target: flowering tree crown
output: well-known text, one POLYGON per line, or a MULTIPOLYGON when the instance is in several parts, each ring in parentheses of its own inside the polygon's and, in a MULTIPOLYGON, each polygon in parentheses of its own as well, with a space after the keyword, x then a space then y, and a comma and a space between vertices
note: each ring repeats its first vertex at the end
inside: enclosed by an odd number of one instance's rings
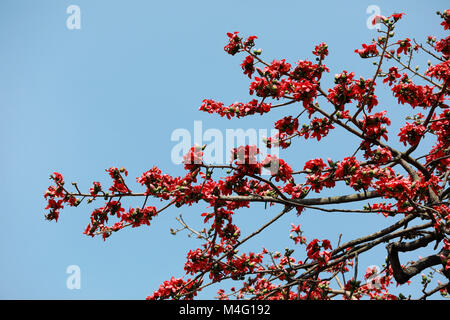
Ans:
MULTIPOLYGON (((82 192, 75 183, 68 189, 62 174, 55 172, 50 176, 53 183, 43 195, 48 200, 46 219, 57 221, 63 206, 78 206, 85 200, 89 203, 105 200, 104 204, 93 210, 84 234, 93 237, 98 235, 106 239, 122 229, 148 226, 161 212, 173 207, 189 206, 202 202, 210 209, 200 214, 206 227, 202 230, 194 230, 180 217, 181 229, 193 234, 203 241, 203 245, 188 252, 184 268, 186 275, 166 281, 147 299, 193 299, 204 287, 233 280, 238 284, 227 292, 219 287, 218 298, 295 299, 359 299, 367 297, 374 299, 392 299, 405 298, 391 293, 391 284, 407 284, 412 277, 429 269, 445 280, 432 289, 426 287, 430 282, 426 276, 422 277, 423 290, 417 298, 425 298, 439 292, 445 296, 449 288, 450 262, 449 160, 450 112, 447 104, 450 78, 450 36, 439 40, 430 35, 424 45, 408 38, 395 40, 394 29, 405 14, 397 13, 387 17, 377 16, 373 22, 384 26, 380 36, 354 50, 362 59, 373 59, 376 69, 372 77, 364 78, 345 70, 334 76, 334 86, 327 89, 321 85, 321 79, 330 75, 325 63, 330 50, 326 43, 317 44, 312 52, 314 61, 300 60, 291 64, 284 59, 268 62, 263 59, 262 50, 255 48, 256 36, 243 37, 237 32, 228 33, 224 51, 231 55, 244 54, 241 66, 244 75, 250 79, 249 93, 253 98, 248 102, 237 102, 230 105, 211 99, 204 99, 199 110, 231 119, 259 114, 264 116, 275 108, 284 108, 291 114, 275 121, 274 127, 279 133, 265 140, 268 147, 290 148, 297 139, 320 141, 338 127, 359 140, 353 153, 342 159, 324 159, 312 157, 298 168, 273 155, 258 160, 259 149, 251 144, 232 149, 230 164, 214 165, 203 162, 203 147, 195 146, 184 156, 185 176, 174 177, 154 167, 135 179, 141 191, 133 192, 126 181, 127 169, 113 167, 106 170, 113 183, 108 188, 95 181, 88 192, 82 192), (307 239, 300 224, 287 227, 294 246, 281 253, 263 249, 259 252, 241 252, 240 247, 286 214, 302 215, 307 210, 380 214, 380 219, 389 219, 391 225, 372 234, 343 243, 322 239, 307 239), (413 110, 415 115, 408 117, 398 133, 398 140, 404 147, 402 151, 387 143, 391 122, 388 110, 383 110, 375 92, 377 83, 389 87, 400 108, 413 110), (249 235, 243 235, 233 219, 238 209, 249 207, 254 201, 280 207, 280 212, 249 235), (378 245, 385 244, 387 259, 380 271, 369 267, 362 279, 358 277, 358 257, 378 245), (400 253, 414 251, 429 244, 434 246, 432 255, 405 264, 401 264, 400 253), (346 184, 354 193, 326 197, 314 196, 325 189, 333 189, 340 184, 346 184), (417 54, 427 54, 431 60, 423 73, 410 65, 417 54), (428 135, 434 142, 425 154, 414 154, 428 135), (143 206, 126 208, 124 201, 131 197, 142 197, 143 206), (147 204, 149 199, 159 199, 167 203, 159 208, 147 204), (360 209, 344 209, 338 204, 362 203, 360 209), (216 179, 212 173, 225 170, 225 176, 216 179), (270 168, 270 177, 262 176, 263 168, 270 168)), ((450 9, 439 14, 444 30, 450 29, 450 9)))

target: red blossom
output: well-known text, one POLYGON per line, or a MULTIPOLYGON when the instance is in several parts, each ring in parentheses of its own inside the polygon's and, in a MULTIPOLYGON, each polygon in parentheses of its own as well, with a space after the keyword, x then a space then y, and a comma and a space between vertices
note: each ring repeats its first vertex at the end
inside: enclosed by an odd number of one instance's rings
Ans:
POLYGON ((307 169, 313 172, 315 172, 320 171, 326 167, 325 163, 323 163, 322 159, 312 159, 314 160, 309 160, 309 161, 305 163, 304 170, 308 170, 307 169))
POLYGON ((326 56, 329 54, 328 49, 328 45, 324 42, 316 46, 313 52, 313 54, 317 56, 321 60, 323 60, 325 56, 326 56))
POLYGON ((255 70, 254 65, 254 60, 253 56, 250 55, 246 57, 241 65, 242 68, 244 72, 244 74, 248 75, 248 76, 250 79, 255 70))
POLYGON ((385 116, 387 112, 383 110, 382 112, 376 113, 372 115, 364 116, 364 118, 359 121, 362 129, 364 132, 365 136, 369 139, 377 140, 381 137, 388 141, 387 131, 386 124, 388 127, 391 123, 389 118, 385 116))
POLYGON ((379 53, 377 49, 377 44, 378 43, 374 42, 370 45, 362 44, 363 49, 356 49, 354 52, 359 54, 361 58, 368 58, 373 57, 378 55, 379 53))
POLYGON ((376 25, 376 24, 381 22, 387 19, 385 16, 380 15, 376 15, 372 20, 372 22, 371 20, 372 25, 376 25))
POLYGON ((416 146, 424 135, 426 129, 423 125, 417 124, 407 123, 405 126, 400 129, 400 133, 397 135, 400 137, 400 141, 406 146, 408 142, 411 146, 416 146))
POLYGON ((267 157, 261 162, 262 166, 270 170, 271 175, 274 176, 276 182, 281 181, 285 182, 289 180, 292 176, 292 172, 293 172, 292 168, 282 159, 280 159, 276 156, 272 155, 267 155, 267 157))
POLYGON ((291 116, 289 116, 279 120, 275 123, 275 128, 279 130, 281 132, 290 135, 294 134, 294 132, 296 132, 298 128, 298 119, 291 116))
POLYGON ((224 48, 225 51, 231 55, 235 55, 236 53, 240 51, 241 47, 241 38, 239 38, 238 33, 240 32, 236 32, 232 33, 227 33, 228 39, 229 37, 229 42, 224 48))
POLYGON ((403 40, 398 40, 397 44, 399 45, 398 50, 397 48, 397 53, 398 55, 402 53, 407 54, 408 50, 411 46, 410 40, 411 39, 407 38, 403 40))
POLYGON ((445 82, 449 81, 450 77, 450 61, 448 60, 434 66, 430 66, 426 72, 426 75, 432 77, 430 78, 435 78, 444 82, 445 82))
POLYGON ((188 153, 184 155, 183 159, 184 167, 187 170, 193 171, 197 169, 199 166, 203 164, 203 153, 204 147, 202 146, 195 146, 190 149, 188 153))
POLYGON ((392 15, 388 17, 391 18, 391 16, 394 20, 394 22, 396 22, 400 19, 406 14, 404 13, 394 13, 396 14, 392 14, 392 15))
POLYGON ((448 59, 450 56, 450 36, 445 37, 447 38, 442 39, 436 43, 435 48, 436 51, 442 53, 444 59, 448 60, 448 59))
POLYGON ((93 188, 92 186, 89 190, 91 195, 96 196, 99 192, 103 191, 102 190, 100 182, 93 182, 93 188))
POLYGON ((383 81, 383 83, 389 82, 389 86, 391 86, 394 82, 398 81, 396 80, 402 76, 398 73, 398 68, 396 67, 390 67, 389 71, 386 75, 386 76, 383 81))
POLYGON ((441 17, 445 20, 443 21, 442 21, 440 25, 441 25, 445 28, 443 29, 446 30, 450 29, 450 9, 447 9, 446 11, 445 9, 441 15, 441 17))

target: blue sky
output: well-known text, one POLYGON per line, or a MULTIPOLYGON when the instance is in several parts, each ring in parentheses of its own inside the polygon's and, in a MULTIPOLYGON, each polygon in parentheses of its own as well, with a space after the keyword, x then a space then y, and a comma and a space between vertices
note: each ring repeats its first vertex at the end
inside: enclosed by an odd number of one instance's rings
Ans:
MULTIPOLYGON (((286 58, 291 63, 301 59, 313 59, 311 52, 317 43, 328 42, 330 54, 325 63, 330 67, 330 79, 342 70, 355 71, 357 76, 369 77, 375 68, 371 63, 358 57, 353 51, 376 36, 376 31, 366 27, 368 5, 378 5, 384 15, 404 11, 406 15, 397 28, 398 37, 410 36, 422 41, 431 34, 442 37, 444 33, 435 11, 447 9, 444 1, 423 2, 405 1, 230 1, 224 2, 202 1, 49 1, 2 0, 0 4, 0 123, 2 226, 0 245, 0 299, 143 299, 172 275, 181 276, 187 251, 198 247, 199 242, 182 234, 171 236, 168 229, 178 227, 175 218, 181 213, 193 225, 200 225, 203 206, 169 210, 156 219, 151 226, 115 233, 107 242, 82 235, 93 205, 64 210, 57 224, 45 221, 43 195, 50 182, 47 177, 54 171, 62 172, 67 182, 75 181, 86 191, 93 181, 109 182, 105 168, 125 166, 129 171, 130 187, 139 190, 133 179, 154 165, 173 175, 183 175, 183 168, 171 162, 171 133, 179 127, 192 131, 195 120, 202 120, 204 129, 251 128, 270 129, 283 114, 294 114, 290 109, 278 110, 264 117, 257 116, 229 121, 197 111, 204 98, 216 99, 228 104, 237 101, 248 101, 248 78, 242 74, 240 65, 243 56, 229 56, 222 50, 227 41, 226 32, 239 31, 244 35, 258 35, 257 46, 263 48, 263 57, 267 60, 286 58), (75 4, 81 8, 81 30, 68 30, 66 7, 75 4), (66 267, 77 264, 81 271, 81 290, 68 290, 66 267)), ((380 216, 336 215, 307 212, 299 218, 294 214, 284 217, 268 232, 249 243, 248 248, 259 251, 263 244, 269 249, 282 251, 290 242, 289 237, 290 223, 302 224, 308 239, 330 237, 334 242, 342 232, 345 240, 373 231, 389 222, 380 216)), ((319 144, 300 141, 290 151, 280 154, 299 169, 308 159, 318 157, 340 159, 352 151, 352 139, 338 131, 319 144)), ((265 211, 261 205, 240 211, 236 218, 244 235, 261 225, 278 211, 272 209, 265 211)), ((394 119, 404 119, 405 111, 393 98, 381 91, 379 109, 393 110, 394 119)), ((361 270, 370 265, 382 263, 385 249, 381 246, 374 253, 360 258, 361 270)), ((214 297, 216 289, 204 292, 203 298, 214 297)), ((400 147, 394 133, 390 138, 400 147)), ((394 123, 391 130, 401 127, 394 123)))

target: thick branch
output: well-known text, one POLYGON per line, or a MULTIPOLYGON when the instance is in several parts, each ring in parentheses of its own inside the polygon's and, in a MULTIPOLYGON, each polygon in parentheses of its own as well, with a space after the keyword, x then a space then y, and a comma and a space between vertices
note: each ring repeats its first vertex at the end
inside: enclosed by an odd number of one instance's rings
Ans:
POLYGON ((429 267, 443 263, 442 262, 440 257, 440 253, 423 258, 415 262, 411 265, 405 268, 402 267, 399 259, 398 252, 403 252, 412 251, 418 249, 418 248, 427 246, 431 242, 438 239, 442 236, 434 233, 410 242, 406 243, 402 243, 398 242, 392 243, 387 246, 388 254, 389 261, 392 267, 394 279, 400 284, 404 284, 411 278, 419 273, 423 270, 429 267))
POLYGON ((292 199, 286 200, 272 197, 251 195, 252 196, 221 196, 220 199, 227 201, 240 201, 263 202, 273 202, 285 204, 296 205, 323 205, 344 203, 351 202, 359 201, 373 198, 380 197, 377 191, 369 191, 369 192, 338 196, 330 197, 315 198, 301 199, 292 199))

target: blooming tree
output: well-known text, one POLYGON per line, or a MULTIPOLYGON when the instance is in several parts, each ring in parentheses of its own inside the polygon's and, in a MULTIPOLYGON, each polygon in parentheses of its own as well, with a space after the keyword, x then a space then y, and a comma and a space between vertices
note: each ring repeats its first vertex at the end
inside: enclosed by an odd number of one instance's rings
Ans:
MULTIPOLYGON (((106 170, 113 182, 108 188, 95 181, 87 192, 82 192, 75 182, 68 188, 61 173, 54 172, 50 177, 53 183, 44 194, 48 202, 46 219, 57 221, 63 206, 78 206, 83 202, 105 201, 104 205, 93 210, 84 234, 106 238, 125 228, 147 226, 163 211, 173 207, 191 206, 201 202, 207 203, 209 210, 201 214, 205 227, 196 231, 182 219, 178 219, 184 229, 202 239, 203 245, 187 253, 184 276, 165 281, 148 299, 193 299, 204 287, 218 284, 218 298, 291 299, 331 299, 335 297, 346 299, 396 299, 405 297, 392 294, 391 284, 407 284, 414 275, 422 274, 423 289, 416 298, 424 299, 436 293, 447 295, 450 276, 450 256, 449 163, 450 112, 447 105, 450 76, 450 36, 439 40, 430 35, 424 45, 408 38, 395 40, 394 29, 405 14, 399 13, 388 17, 376 16, 373 23, 381 23, 380 36, 355 51, 362 59, 373 59, 376 70, 371 78, 357 77, 354 72, 345 71, 334 76, 334 86, 327 89, 321 85, 321 79, 328 76, 329 70, 325 63, 329 53, 327 43, 316 44, 313 53, 315 61, 299 60, 293 65, 284 60, 264 61, 261 49, 255 49, 256 36, 243 37, 237 32, 227 34, 228 42, 224 49, 230 55, 243 54, 242 71, 250 80, 249 92, 254 98, 248 102, 226 104, 210 99, 204 99, 199 110, 229 118, 269 113, 272 109, 296 105, 298 114, 283 117, 273 124, 279 133, 265 140, 268 147, 289 148, 296 139, 321 140, 339 127, 360 141, 353 153, 342 159, 323 159, 314 157, 296 169, 282 159, 271 154, 260 160, 257 146, 245 145, 232 149, 230 163, 222 165, 204 163, 202 146, 194 146, 184 157, 185 176, 174 177, 154 167, 135 179, 142 191, 135 192, 130 189, 125 168, 110 168, 106 170), (263 249, 259 252, 241 252, 241 245, 262 232, 287 213, 301 215, 306 210, 341 212, 372 213, 390 221, 389 226, 371 234, 344 243, 321 239, 306 239, 301 224, 289 226, 293 247, 281 253, 263 249), (404 147, 401 151, 388 144, 389 110, 380 110, 375 88, 377 83, 389 87, 400 108, 411 108, 415 115, 407 118, 397 136, 404 147), (232 218, 238 209, 249 207, 254 201, 280 207, 279 213, 249 235, 243 236, 232 218), (362 278, 358 278, 358 257, 379 245, 386 245, 386 258, 382 270, 368 269, 362 278), (430 255, 402 265, 400 253, 411 252, 429 245, 433 248, 430 255), (354 192, 328 197, 313 196, 325 189, 333 189, 344 183, 354 192), (428 55, 433 62, 429 61, 424 74, 410 66, 418 54, 428 55), (434 143, 425 154, 413 154, 427 135, 434 143), (432 274, 438 273, 444 281, 429 289, 430 278, 424 275, 428 271, 432 274), (142 197, 142 205, 126 209, 124 202, 131 197, 142 197), (147 205, 149 198, 162 199, 166 204, 158 208, 147 205), (237 284, 226 292, 219 285, 227 280, 237 284), (344 203, 360 203, 359 209, 341 209, 344 203), (261 174, 265 167, 271 172, 267 177, 261 174), (223 175, 216 179, 217 172, 223 175)), ((450 9, 439 13, 444 30, 450 29, 450 9)))

